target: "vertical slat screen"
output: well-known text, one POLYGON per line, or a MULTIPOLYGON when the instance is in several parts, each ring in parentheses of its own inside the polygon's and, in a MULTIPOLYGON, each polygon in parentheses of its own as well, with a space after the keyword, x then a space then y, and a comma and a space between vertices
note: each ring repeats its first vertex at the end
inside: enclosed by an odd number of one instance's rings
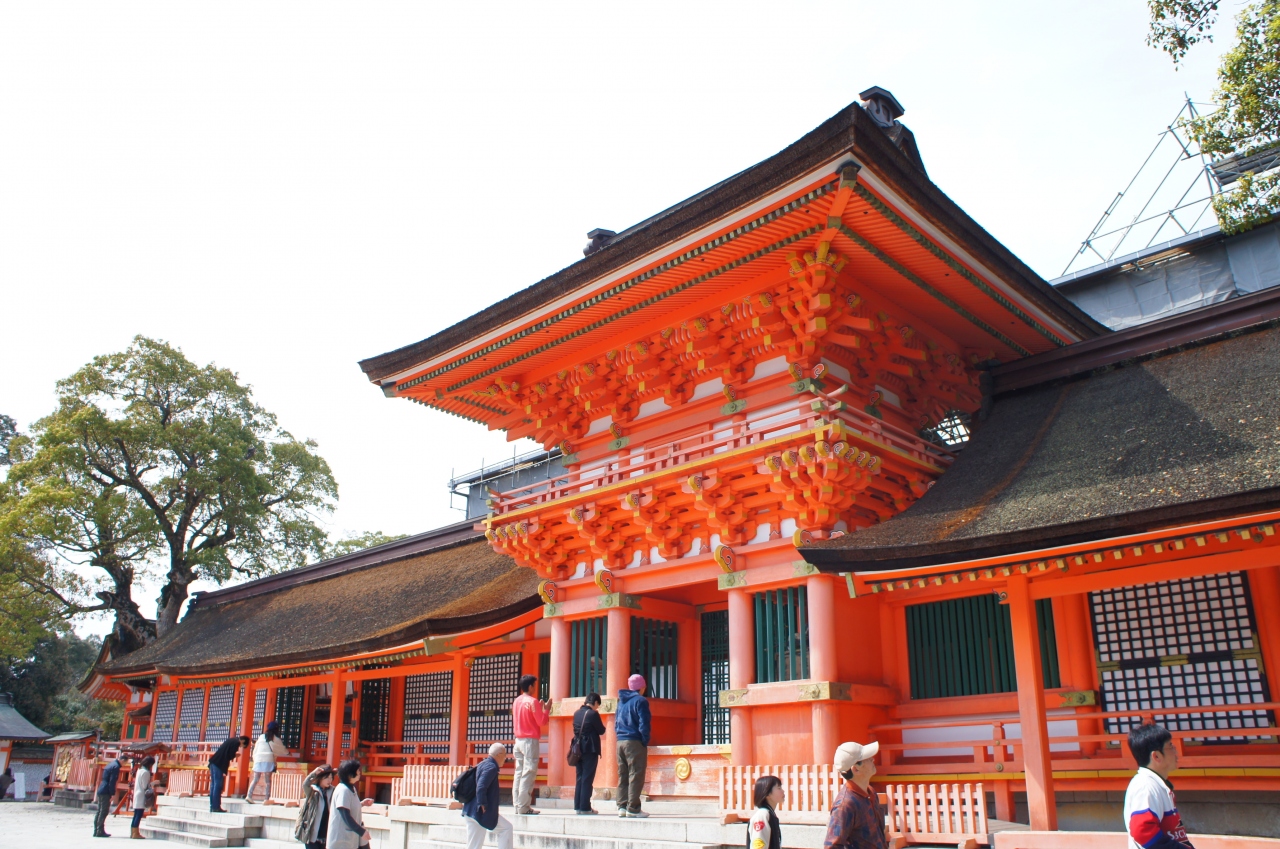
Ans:
POLYGON ((306 686, 296 686, 294 687, 281 687, 276 692, 275 720, 280 723, 280 738, 287 749, 295 750, 301 748, 301 739, 306 686))
POLYGON ((391 678, 364 680, 361 684, 360 721, 360 740, 370 742, 385 742, 388 736, 391 678))
MULTIPOLYGON (((1008 605, 1001 605, 994 594, 982 594, 963 598, 908 606, 906 610, 908 653, 912 699, 944 698, 1017 691, 1011 621, 1008 605)), ((1061 687, 1051 603, 1036 602, 1041 646, 1041 660, 1046 689, 1061 687)))
POLYGON ((701 619, 702 686, 703 725, 702 744, 726 744, 730 742, 729 727, 729 709, 719 706, 719 691, 729 689, 729 666, 728 611, 715 611, 703 613, 701 619))
POLYGON ((808 637, 807 598, 806 588, 802 586, 754 594, 757 656, 756 673, 757 682, 764 683, 810 678, 810 663, 808 637))
POLYGON ((606 696, 606 665, 608 636, 607 617, 588 618, 570 622, 570 697, 584 697, 593 692, 606 696))
POLYGON ((652 698, 678 699, 678 628, 676 623, 638 617, 633 617, 631 621, 631 670, 644 675, 648 686, 645 694, 652 698))
POLYGON ((551 652, 539 653, 538 668, 538 698, 545 701, 550 699, 551 652))

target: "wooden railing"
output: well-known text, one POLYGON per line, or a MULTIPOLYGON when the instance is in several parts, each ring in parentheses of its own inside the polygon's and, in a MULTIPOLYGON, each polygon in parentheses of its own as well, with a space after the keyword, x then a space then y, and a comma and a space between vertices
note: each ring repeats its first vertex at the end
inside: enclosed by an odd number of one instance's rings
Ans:
POLYGON ((500 515, 520 508, 546 503, 621 481, 680 466, 719 453, 760 443, 776 437, 807 432, 825 421, 838 420, 852 427, 866 440, 900 450, 914 458, 945 467, 954 460, 954 452, 924 441, 916 435, 837 401, 815 400, 806 395, 789 417, 783 411, 760 422, 731 423, 713 432, 703 432, 652 446, 614 461, 586 463, 577 470, 557 475, 551 480, 532 483, 493 495, 492 502, 494 512, 500 515))
POLYGON ((749 816, 754 807, 752 797, 755 783, 761 776, 774 775, 781 779, 785 797, 775 811, 781 822, 794 823, 825 824, 842 783, 832 764, 816 765, 765 765, 729 766, 720 768, 720 786, 719 807, 722 814, 732 813, 742 817, 749 816))
POLYGON ((413 765, 425 765, 430 764, 447 765, 449 761, 448 742, 396 742, 366 743, 365 771, 393 769, 413 765), (443 753, 425 751, 429 748, 442 748, 446 749, 443 753))
MULTIPOLYGON (((1018 772, 1022 770, 1022 740, 1006 736, 1006 726, 1021 722, 1017 717, 966 717, 968 718, 879 725, 870 727, 875 736, 897 735, 907 730, 990 727, 990 736, 971 739, 880 743, 878 772, 883 775, 953 773, 960 764, 968 771, 982 773, 1018 772), (937 755, 931 753, 946 749, 970 749, 971 755, 937 755)), ((1280 746, 1259 746, 1276 741, 1280 728, 1269 726, 1170 731, 1179 753, 1180 769, 1227 767, 1280 767, 1280 746), (1217 744, 1203 751, 1186 741, 1214 741, 1221 743, 1241 738, 1249 740, 1248 751, 1240 752, 1217 744)), ((1117 768, 1135 768, 1126 743, 1128 733, 1080 733, 1048 737, 1050 745, 1060 749, 1070 746, 1074 751, 1053 751, 1053 768, 1059 770, 1079 769, 1091 762, 1094 769, 1098 760, 1115 760, 1117 768)), ((1097 726, 1107 719, 1133 718, 1145 723, 1178 717, 1280 710, 1280 702, 1256 703, 1049 715, 1049 722, 1071 721, 1097 726)))
POLYGON ((391 805, 411 805, 448 804, 451 800, 450 788, 453 781, 468 768, 464 766, 416 765, 406 765, 403 776, 392 780, 391 797, 391 805))
POLYGON ((891 837, 901 837, 904 843, 945 843, 961 845, 971 840, 975 843, 989 843, 989 832, 985 793, 982 784, 921 784, 885 785, 887 831, 891 837))
POLYGON ((306 776, 302 772, 296 771, 279 771, 272 775, 271 793, 265 804, 279 804, 291 807, 299 805, 303 797, 303 782, 306 776))

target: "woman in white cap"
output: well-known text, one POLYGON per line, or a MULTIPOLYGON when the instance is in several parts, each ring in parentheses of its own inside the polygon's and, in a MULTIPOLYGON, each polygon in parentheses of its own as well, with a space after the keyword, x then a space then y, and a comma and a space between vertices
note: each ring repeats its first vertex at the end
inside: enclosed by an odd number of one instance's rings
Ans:
POLYGON ((778 804, 782 802, 785 796, 781 780, 772 774, 758 778, 754 787, 753 798, 755 809, 748 823, 747 838, 747 849, 781 849, 781 838, 780 825, 775 811, 778 804))
POLYGON ((883 812, 878 803, 877 793, 870 789, 870 780, 876 771, 874 759, 878 751, 878 742, 873 742, 865 745, 847 741, 836 749, 833 764, 845 782, 832 809, 824 847, 847 846, 859 849, 887 849, 883 812))

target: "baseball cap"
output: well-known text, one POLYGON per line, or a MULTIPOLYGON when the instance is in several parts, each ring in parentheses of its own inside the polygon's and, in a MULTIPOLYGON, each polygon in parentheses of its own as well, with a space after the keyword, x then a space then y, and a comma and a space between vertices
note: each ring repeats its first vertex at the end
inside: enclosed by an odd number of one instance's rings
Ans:
POLYGON ((839 773, 853 768, 858 762, 874 757, 878 752, 879 746, 878 742, 873 742, 865 745, 854 742, 847 742, 840 745, 837 749, 834 756, 834 765, 839 773))

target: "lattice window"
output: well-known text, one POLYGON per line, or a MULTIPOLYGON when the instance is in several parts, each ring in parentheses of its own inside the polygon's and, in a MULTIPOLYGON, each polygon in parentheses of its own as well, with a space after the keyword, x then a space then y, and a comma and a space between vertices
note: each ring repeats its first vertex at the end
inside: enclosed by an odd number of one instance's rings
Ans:
POLYGON ((467 741, 491 742, 496 741, 509 742, 513 741, 513 725, 511 707, 515 697, 521 669, 521 654, 516 653, 475 657, 472 667, 468 703, 467 741))
POLYGON ((607 616, 570 621, 570 697, 584 697, 593 692, 606 695, 606 666, 608 637, 607 616))
POLYGON ((970 439, 972 428, 971 416, 967 413, 957 410, 952 410, 934 427, 923 430, 921 434, 926 440, 954 449, 964 445, 970 439))
MULTIPOLYGON (((986 594, 909 606, 906 610, 908 656, 912 699, 945 698, 1016 691, 1017 687, 1011 619, 1009 606, 1000 604, 994 594, 986 594)), ((1037 600, 1036 607, 1041 649, 1041 665, 1045 688, 1061 687, 1058 667, 1055 629, 1051 600, 1037 600)))
POLYGON ((370 742, 385 742, 388 736, 391 678, 364 680, 361 685, 360 718, 360 740, 370 742))
POLYGON ((246 706, 246 685, 240 684, 239 689, 233 727, 235 735, 239 735, 243 724, 246 706))
POLYGON ((230 736, 230 724, 234 698, 234 685, 224 685, 211 688, 209 692, 209 702, 203 737, 207 741, 219 741, 224 740, 230 736))
POLYGON ((435 743, 440 745, 424 747, 428 754, 447 754, 449 750, 453 678, 452 670, 406 677, 405 685, 404 720, 403 741, 435 743))
POLYGON ((765 683, 809 678, 810 674, 806 588, 802 586, 754 594, 757 663, 756 668, 757 683, 765 683))
POLYGON ((156 697, 155 720, 152 736, 152 741, 165 742, 172 742, 175 728, 177 705, 177 692, 172 690, 159 693, 156 697))
POLYGON ((702 743, 707 744, 730 744, 730 710, 719 705, 719 691, 729 689, 729 635, 727 611, 704 612, 701 617, 702 686, 703 724, 702 743))
POLYGON ((678 628, 677 623, 637 617, 631 617, 631 668, 645 677, 647 685, 646 695, 651 698, 678 699, 678 628))
POLYGON ((204 712, 205 690, 192 688, 183 690, 179 709, 178 726, 176 738, 176 742, 199 742, 202 729, 201 724, 204 712))
POLYGON ((275 720, 280 724, 280 737, 286 748, 293 750, 300 749, 304 714, 306 686, 296 686, 294 687, 280 687, 276 692, 275 720))
MULTIPOLYGON (((1183 706, 1224 705, 1267 701, 1269 692, 1257 639, 1248 584, 1242 573, 1231 573, 1094 592, 1089 595, 1105 711, 1165 709, 1183 706)), ((1274 723, 1269 711, 1245 711, 1217 714, 1156 713, 1156 720, 1171 730, 1182 731, 1266 727, 1274 723)), ((1122 718, 1106 720, 1109 733, 1126 733, 1138 720, 1122 718)))

